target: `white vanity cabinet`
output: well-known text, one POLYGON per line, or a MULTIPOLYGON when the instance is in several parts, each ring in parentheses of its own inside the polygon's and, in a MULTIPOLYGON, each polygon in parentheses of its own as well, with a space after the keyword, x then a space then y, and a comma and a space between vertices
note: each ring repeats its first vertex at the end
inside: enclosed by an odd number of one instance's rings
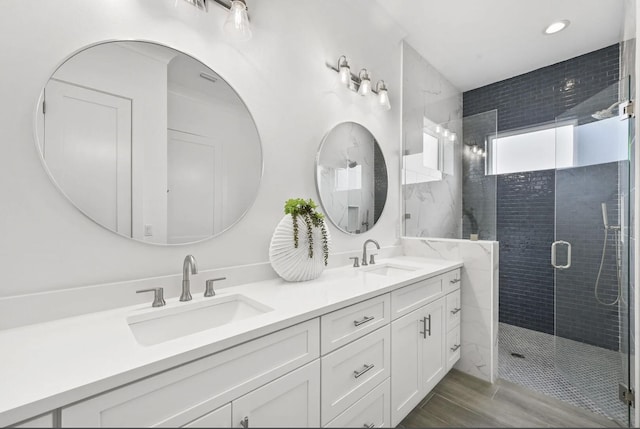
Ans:
MULTIPOLYGON (((172 369, 64 408, 61 413, 63 427, 140 427, 163 426, 175 427, 187 425, 207 415, 228 403, 318 358, 319 354, 319 319, 308 321, 172 369)), ((316 370, 316 378, 320 377, 316 370)))
MULTIPOLYGON (((404 314, 392 321, 391 326, 392 345, 391 350, 391 425, 396 426, 416 406, 443 377, 457 359, 448 352, 455 347, 447 348, 447 342, 459 340, 459 310, 452 314, 447 311, 448 307, 455 304, 455 297, 450 299, 449 295, 457 296, 459 301, 459 289, 454 289, 450 285, 459 288, 459 282, 449 283, 452 279, 459 278, 459 269, 432 279, 416 283, 394 291, 391 296, 394 314, 404 314), (458 319, 458 324, 448 331, 449 314, 458 319), (416 306, 408 297, 425 304, 405 314, 416 306), (442 296, 448 290, 454 290, 450 294, 442 296)), ((459 341, 455 352, 459 358, 459 341)))
POLYGON ((450 271, 406 285, 255 339, 76 402, 34 419, 20 422, 17 427, 123 427, 395 427, 426 396, 460 358, 460 318, 461 314, 460 269, 450 271))

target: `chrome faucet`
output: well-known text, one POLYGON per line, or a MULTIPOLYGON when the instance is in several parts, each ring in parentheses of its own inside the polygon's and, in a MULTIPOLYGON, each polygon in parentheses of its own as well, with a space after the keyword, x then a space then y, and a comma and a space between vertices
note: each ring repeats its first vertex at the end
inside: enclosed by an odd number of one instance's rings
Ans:
POLYGON ((184 260, 183 267, 182 294, 181 292, 180 301, 189 301, 193 298, 190 292, 190 273, 196 275, 198 272, 196 261, 193 255, 187 255, 184 260))
MULTIPOLYGON (((380 246, 376 240, 370 239, 368 239, 364 242, 363 247, 363 253, 361 265, 363 266, 370 265, 367 261, 367 255, 366 248, 367 244, 371 242, 375 244, 378 250, 379 248, 380 250, 380 246)), ((371 263, 370 261, 371 264, 375 264, 375 263, 372 257, 371 263)))

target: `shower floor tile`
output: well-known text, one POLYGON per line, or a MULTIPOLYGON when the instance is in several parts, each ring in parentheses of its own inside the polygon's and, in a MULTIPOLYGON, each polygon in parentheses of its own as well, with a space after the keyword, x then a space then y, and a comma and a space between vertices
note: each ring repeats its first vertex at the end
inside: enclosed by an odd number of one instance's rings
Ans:
POLYGON ((571 404, 614 419, 622 423, 627 422, 627 408, 618 398, 618 383, 623 381, 622 358, 618 352, 613 351, 562 338, 557 338, 557 343, 554 347, 555 336, 506 324, 500 322, 499 331, 499 377, 571 404), (511 353, 523 356, 515 356, 511 353))

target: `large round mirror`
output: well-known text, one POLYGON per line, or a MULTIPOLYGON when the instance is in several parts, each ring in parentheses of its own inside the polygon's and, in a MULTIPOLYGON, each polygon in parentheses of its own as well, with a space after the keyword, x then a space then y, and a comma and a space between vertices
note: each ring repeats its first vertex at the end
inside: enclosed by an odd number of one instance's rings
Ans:
POLYGON ((345 232, 355 234, 364 233, 375 225, 383 211, 386 201, 388 184, 386 164, 381 149, 372 133, 361 125, 353 122, 345 122, 337 125, 326 135, 321 144, 316 161, 316 182, 321 202, 327 216, 336 227, 345 232))
POLYGON ((219 234, 237 222, 253 204, 262 174, 262 150, 257 128, 249 111, 233 88, 205 64, 177 50, 155 43, 135 41, 116 41, 93 45, 69 57, 53 74, 44 88, 36 123, 37 144, 50 177, 75 206, 98 224, 121 235, 142 241, 159 244, 176 244, 200 241, 219 234))

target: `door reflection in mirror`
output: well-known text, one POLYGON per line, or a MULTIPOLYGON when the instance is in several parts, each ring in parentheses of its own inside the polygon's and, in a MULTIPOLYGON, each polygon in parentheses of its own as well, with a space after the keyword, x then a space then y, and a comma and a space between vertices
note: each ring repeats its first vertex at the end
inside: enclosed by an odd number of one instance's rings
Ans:
POLYGON ((52 75, 42 94, 43 108, 37 116, 37 139, 44 163, 52 179, 77 208, 97 223, 123 236, 157 244, 176 244, 200 241, 219 234, 237 222, 254 202, 262 173, 262 150, 257 128, 249 111, 234 89, 209 67, 190 56, 165 46, 148 42, 123 41, 101 43, 84 49, 67 59, 52 75))

